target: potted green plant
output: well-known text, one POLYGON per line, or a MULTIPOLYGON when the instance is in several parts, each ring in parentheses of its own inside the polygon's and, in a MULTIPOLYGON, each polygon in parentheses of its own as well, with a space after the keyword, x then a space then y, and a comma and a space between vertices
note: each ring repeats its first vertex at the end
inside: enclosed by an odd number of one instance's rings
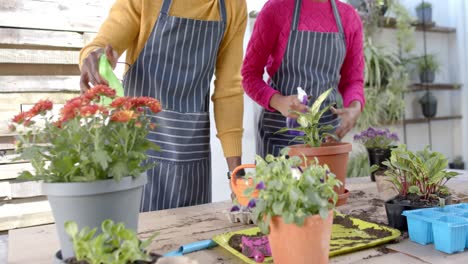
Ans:
POLYGON ((402 211, 407 210, 411 210, 438 206, 442 199, 446 205, 451 202, 449 190, 445 185, 448 180, 458 175, 458 173, 445 171, 449 162, 441 153, 430 151, 428 147, 421 151, 408 151, 406 145, 400 145, 399 147, 392 150, 390 160, 382 163, 388 167, 388 170, 384 173, 391 178, 390 180, 398 194, 396 197, 385 202, 385 206, 389 225, 400 230, 407 230, 407 225, 406 218, 401 215, 402 211))
POLYGON ((428 2, 422 1, 416 8, 417 18, 418 16, 418 21, 423 24, 431 24, 432 22, 432 4, 428 2))
POLYGON ((258 198, 250 202, 253 208, 253 216, 262 232, 268 235, 268 240, 271 248, 271 252, 275 263, 287 263, 304 264, 313 263, 317 264, 328 263, 333 217, 333 209, 339 197, 333 189, 341 184, 334 174, 330 172, 327 166, 318 165, 317 160, 312 161, 308 167, 303 170, 299 167, 303 161, 298 157, 287 157, 288 150, 284 149, 279 157, 268 156, 264 159, 256 157, 257 168, 253 177, 256 187, 248 189, 246 193, 248 195, 257 190, 259 194, 258 198))
POLYGON ((291 128, 284 128, 277 132, 282 133, 289 131, 301 132, 301 135, 295 137, 294 141, 304 142, 304 144, 290 146, 289 151, 289 156, 297 156, 303 159, 303 167, 309 166, 308 161, 313 163, 316 158, 321 165, 327 165, 337 178, 343 184, 335 189, 339 196, 337 206, 345 204, 350 193, 345 188, 345 184, 349 154, 352 149, 352 144, 340 142, 324 143, 327 137, 337 138, 333 133, 333 126, 329 125, 320 126, 320 120, 323 114, 330 110, 331 105, 321 107, 322 105, 333 89, 329 89, 319 96, 310 108, 306 112, 302 113, 297 112, 298 117, 297 120, 299 127, 291 128))
POLYGON ((418 59, 417 61, 420 78, 421 83, 433 83, 435 79, 435 75, 438 71, 440 67, 439 63, 437 60, 436 56, 432 54, 428 54, 418 59))
POLYGON ((123 264, 146 264, 155 263, 161 256, 147 251, 148 246, 152 243, 156 234, 144 241, 139 240, 136 233, 133 229, 127 229, 123 223, 114 223, 112 220, 108 219, 102 222, 101 227, 102 233, 97 235, 97 228, 84 227, 80 231, 77 223, 73 221, 67 221, 65 224, 65 230, 71 241, 75 252, 75 256, 67 259, 63 259, 60 251, 57 252, 55 262, 58 264, 102 264, 106 263, 123 264))
POLYGON ((456 156, 450 164, 449 162, 449 168, 452 169, 464 170, 465 169, 465 165, 462 156, 456 156))
MULTIPOLYGON (((386 167, 381 163, 390 158, 391 150, 399 140, 397 133, 392 133, 387 129, 382 130, 369 127, 369 128, 354 136, 354 141, 363 144, 366 148, 368 152, 370 166, 378 165, 378 170, 386 170, 386 167)), ((371 174, 371 181, 375 182, 375 170, 371 174)))
POLYGON ((123 97, 115 98, 115 89, 100 85, 89 90, 84 94, 68 101, 61 110, 59 117, 49 113, 53 106, 52 102, 47 100, 38 102, 31 110, 15 116, 12 121, 12 129, 27 131, 19 137, 18 151, 21 159, 29 160, 34 170, 21 172, 20 178, 26 180, 42 181, 42 193, 47 196, 52 209, 64 259, 74 256, 72 245, 64 230, 64 222, 72 220, 80 226, 99 227, 103 220, 108 219, 124 223, 129 228, 136 230, 143 186, 147 181, 146 170, 155 164, 145 164, 148 150, 158 150, 158 146, 146 139, 148 128, 154 126, 147 112, 158 113, 162 108, 157 100, 145 97, 123 97), (114 99, 110 105, 106 106, 100 104, 101 96, 114 99), (35 144, 38 138, 47 139, 46 144, 35 144), (38 126, 41 121, 42 126, 38 126))
POLYGON ((438 103, 437 99, 434 95, 434 94, 429 91, 426 91, 424 95, 419 99, 419 103, 420 103, 423 115, 427 118, 432 118, 436 116, 437 112, 437 107, 438 103))

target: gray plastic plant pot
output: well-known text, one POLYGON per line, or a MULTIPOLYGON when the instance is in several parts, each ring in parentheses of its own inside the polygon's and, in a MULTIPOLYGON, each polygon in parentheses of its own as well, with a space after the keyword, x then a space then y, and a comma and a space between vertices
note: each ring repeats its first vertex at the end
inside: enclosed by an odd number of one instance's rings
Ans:
POLYGON ((74 256, 72 243, 64 228, 65 221, 75 221, 80 229, 87 227, 93 228, 97 227, 99 234, 101 223, 107 219, 124 223, 127 228, 137 230, 141 198, 143 185, 147 183, 147 176, 145 172, 139 177, 135 178, 129 177, 125 177, 119 182, 112 179, 93 182, 79 183, 42 183, 42 193, 47 196, 52 210, 64 260, 74 256))

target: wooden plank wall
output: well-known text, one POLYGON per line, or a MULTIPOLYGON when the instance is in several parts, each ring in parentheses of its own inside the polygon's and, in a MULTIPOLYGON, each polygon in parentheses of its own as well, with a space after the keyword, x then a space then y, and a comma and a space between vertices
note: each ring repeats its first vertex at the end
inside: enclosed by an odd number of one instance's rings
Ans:
POLYGON ((12 162, 10 157, 12 145, 15 136, 7 130, 9 118, 20 111, 22 105, 30 105, 43 98, 49 98, 56 103, 61 104, 79 93, 79 74, 78 61, 80 49, 92 40, 108 13, 111 6, 115 0, 102 0, 96 1, 84 0, 80 1, 72 0, 0 0, 0 230, 6 230, 21 227, 49 223, 53 220, 46 198, 40 196, 40 189, 38 183, 22 182, 16 179, 18 173, 23 170, 31 168, 29 163, 12 162))

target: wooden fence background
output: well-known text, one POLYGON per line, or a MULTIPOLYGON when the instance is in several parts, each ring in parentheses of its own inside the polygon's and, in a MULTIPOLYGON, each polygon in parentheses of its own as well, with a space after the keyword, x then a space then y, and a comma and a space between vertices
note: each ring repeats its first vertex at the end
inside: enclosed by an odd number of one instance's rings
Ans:
POLYGON ((78 62, 79 50, 94 37, 102 22, 106 17, 114 0, 100 0, 96 1, 82 0, 0 0, 0 231, 27 226, 49 223, 53 220, 47 200, 41 196, 38 184, 33 182, 21 182, 16 179, 17 173, 31 166, 27 163, 19 162, 14 162, 10 159, 15 135, 8 131, 8 121, 16 113, 40 99, 48 98, 59 104, 79 94, 79 71, 78 62))

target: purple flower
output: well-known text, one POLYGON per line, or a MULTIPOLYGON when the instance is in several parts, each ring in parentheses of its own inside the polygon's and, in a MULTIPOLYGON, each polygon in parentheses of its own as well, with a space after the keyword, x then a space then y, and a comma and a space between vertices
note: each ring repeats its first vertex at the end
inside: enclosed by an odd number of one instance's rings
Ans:
POLYGON ((376 133, 377 136, 386 136, 386 132, 382 130, 377 130, 376 133))
POLYGON ((256 263, 263 263, 265 258, 263 254, 259 252, 256 252, 254 256, 254 259, 256 263))
POLYGON ((374 129, 370 130, 370 128, 367 132, 367 137, 370 138, 374 138, 376 135, 376 131, 374 129))
POLYGON ((393 132, 395 133, 391 133, 389 136, 389 138, 395 141, 399 141, 399 137, 398 137, 397 133, 393 132))
POLYGON ((263 181, 259 182, 256 186, 257 191, 258 190, 262 190, 265 189, 265 185, 263 181))
POLYGON ((358 141, 362 139, 362 136, 360 134, 356 134, 354 137, 354 141, 358 141))
POLYGON ((240 211, 240 208, 236 205, 232 207, 230 211, 231 212, 236 212, 240 211))
POLYGON ((248 204, 248 208, 250 208, 251 209, 256 207, 256 200, 255 199, 251 199, 248 204))

